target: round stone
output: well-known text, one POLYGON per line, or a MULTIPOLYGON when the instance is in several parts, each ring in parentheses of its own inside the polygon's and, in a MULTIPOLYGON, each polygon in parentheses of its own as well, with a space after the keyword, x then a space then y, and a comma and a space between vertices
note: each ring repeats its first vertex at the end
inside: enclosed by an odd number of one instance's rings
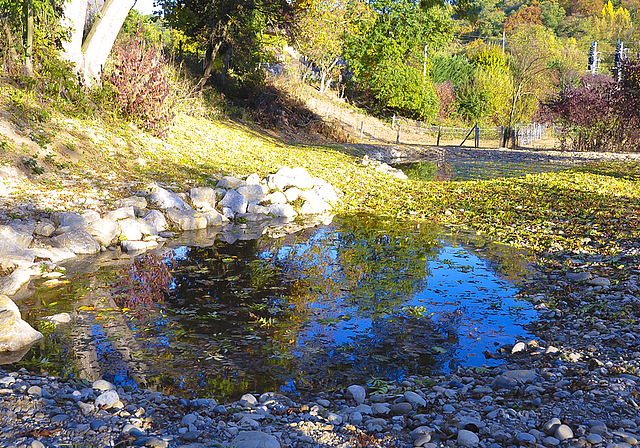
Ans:
POLYGON ((559 440, 562 441, 572 438, 574 436, 573 432, 569 426, 563 424, 558 427, 555 432, 554 437, 559 440))
POLYGON ((232 440, 231 445, 237 448, 280 448, 280 444, 274 436, 258 431, 242 431, 232 440))
POLYGON ((185 425, 193 424, 197 421, 197 417, 193 414, 186 414, 182 419, 182 423, 185 425))
POLYGON ((561 424, 561 423, 560 419, 554 417, 548 421, 543 425, 543 431, 548 435, 554 435, 557 429, 561 424))
POLYGON ((61 423, 67 420, 68 420, 69 416, 64 414, 59 414, 52 417, 51 420, 52 423, 61 423))
POLYGON ((413 410, 413 407, 411 403, 405 402, 399 402, 401 403, 394 404, 390 406, 390 410, 393 415, 403 415, 407 414, 413 410))
POLYGON ((543 445, 549 447, 555 447, 560 445, 560 441, 554 437, 547 437, 542 440, 543 445))
POLYGON ((195 430, 191 430, 182 435, 182 437, 184 440, 191 441, 197 440, 200 436, 200 431, 195 430))
POLYGON ((521 443, 529 443, 534 444, 537 442, 536 437, 531 434, 522 432, 521 432, 516 435, 516 440, 521 443))
POLYGON ((457 442, 459 446, 476 446, 479 442, 479 437, 474 433, 470 431, 466 430, 459 430, 457 438, 457 442))
POLYGON ((92 385, 93 389, 95 389, 103 392, 109 390, 115 390, 115 386, 111 383, 105 380, 101 379, 95 381, 92 385))
POLYGON ((254 407, 258 404, 258 400, 256 399, 254 395, 250 394, 244 394, 239 401, 242 406, 250 407, 254 407))
POLYGON ((430 442, 431 440, 431 435, 427 433, 421 436, 417 439, 414 441, 413 445, 416 447, 420 447, 430 442))
POLYGON ((594 433, 587 435, 586 440, 591 444, 598 444, 602 443, 603 439, 601 435, 599 434, 592 434, 594 433))
POLYGON ((98 431, 108 428, 107 427, 106 423, 102 420, 95 420, 90 423, 91 430, 98 431))
POLYGON ((427 404, 425 399, 415 392, 411 391, 408 391, 404 393, 404 398, 407 402, 411 403, 414 408, 423 407, 427 404))
POLYGON ((122 431, 124 434, 128 434, 137 437, 141 437, 146 435, 144 434, 146 434, 144 430, 134 425, 130 424, 126 424, 123 429, 122 431))
POLYGON ((144 445, 148 447, 155 448, 167 448, 168 446, 168 442, 162 439, 160 439, 154 436, 152 436, 145 440, 144 445))
POLYGON ((356 385, 352 385, 347 388, 347 396, 349 396, 358 404, 362 404, 364 401, 366 396, 366 392, 364 388, 362 386, 356 385))
POLYGON ((41 387, 35 385, 30 387, 29 388, 27 391, 28 394, 34 396, 42 396, 42 391, 41 387))
POLYGON ((119 401, 119 397, 118 393, 114 390, 107 390, 97 397, 94 402, 96 407, 100 407, 102 406, 108 409, 114 407, 119 401))
POLYGON ((33 440, 30 445, 30 448, 45 448, 45 445, 41 442, 37 440, 33 440))

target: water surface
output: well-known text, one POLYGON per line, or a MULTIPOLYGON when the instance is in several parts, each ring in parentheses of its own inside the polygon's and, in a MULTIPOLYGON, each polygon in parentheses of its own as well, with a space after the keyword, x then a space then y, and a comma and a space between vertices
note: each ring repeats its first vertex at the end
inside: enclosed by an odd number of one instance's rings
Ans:
POLYGON ((29 321, 48 336, 20 364, 54 373, 95 379, 101 376, 131 388, 141 384, 178 395, 224 398, 234 397, 247 391, 283 390, 296 393, 341 387, 350 382, 369 382, 376 378, 397 382, 408 376, 446 373, 459 366, 479 366, 498 362, 484 358, 483 351, 528 335, 522 326, 535 317, 530 303, 515 300, 517 279, 526 272, 524 257, 506 246, 493 244, 469 233, 457 233, 434 225, 361 216, 338 216, 330 223, 278 238, 263 237, 230 243, 211 237, 205 247, 178 244, 134 258, 103 254, 94 264, 94 270, 86 270, 87 262, 68 266, 67 282, 51 289, 41 284, 35 294, 21 303, 29 321), (63 311, 74 314, 75 324, 72 329, 54 328, 39 319, 63 311))

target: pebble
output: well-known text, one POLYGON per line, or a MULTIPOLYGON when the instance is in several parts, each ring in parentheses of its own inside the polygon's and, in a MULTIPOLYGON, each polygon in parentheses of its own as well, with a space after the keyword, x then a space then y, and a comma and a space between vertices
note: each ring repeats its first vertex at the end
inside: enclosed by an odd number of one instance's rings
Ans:
POLYGON ((475 446, 479 444, 479 437, 474 433, 470 431, 466 430, 459 430, 457 438, 457 442, 459 446, 466 446, 470 447, 475 446))

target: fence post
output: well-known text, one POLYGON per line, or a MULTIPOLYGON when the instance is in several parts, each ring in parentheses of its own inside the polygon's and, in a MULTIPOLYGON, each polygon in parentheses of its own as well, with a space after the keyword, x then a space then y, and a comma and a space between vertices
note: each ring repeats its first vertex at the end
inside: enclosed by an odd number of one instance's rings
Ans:
POLYGON ((478 148, 479 146, 479 130, 478 123, 476 123, 475 126, 475 148, 478 148))
POLYGON ((441 126, 439 126, 438 129, 437 142, 436 146, 440 146, 441 130, 441 126))
POLYGON ((392 129, 395 129, 396 120, 396 116, 394 113, 392 120, 392 129))
POLYGON ((397 127, 397 131, 396 144, 399 144, 400 142, 401 125, 398 123, 397 127))
POLYGON ((361 123, 360 130, 360 139, 363 139, 363 135, 364 125, 365 120, 364 117, 361 123))

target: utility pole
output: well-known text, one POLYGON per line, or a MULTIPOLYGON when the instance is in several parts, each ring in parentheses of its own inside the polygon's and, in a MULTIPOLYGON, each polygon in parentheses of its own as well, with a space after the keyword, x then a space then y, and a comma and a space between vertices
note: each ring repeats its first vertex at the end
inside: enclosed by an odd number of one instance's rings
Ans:
POLYGON ((588 71, 592 74, 598 74, 599 72, 601 57, 602 53, 597 51, 597 47, 598 41, 593 41, 591 44, 589 56, 589 64, 588 71))
POLYGON ((426 82, 427 70, 427 62, 428 48, 429 44, 427 42, 424 47, 424 56, 423 75, 423 82, 426 82))
POLYGON ((614 67, 612 67, 612 71, 616 76, 617 81, 619 82, 621 81, 623 68, 627 60, 628 56, 628 48, 624 48, 624 43, 618 39, 617 41, 615 57, 614 58, 614 67))

